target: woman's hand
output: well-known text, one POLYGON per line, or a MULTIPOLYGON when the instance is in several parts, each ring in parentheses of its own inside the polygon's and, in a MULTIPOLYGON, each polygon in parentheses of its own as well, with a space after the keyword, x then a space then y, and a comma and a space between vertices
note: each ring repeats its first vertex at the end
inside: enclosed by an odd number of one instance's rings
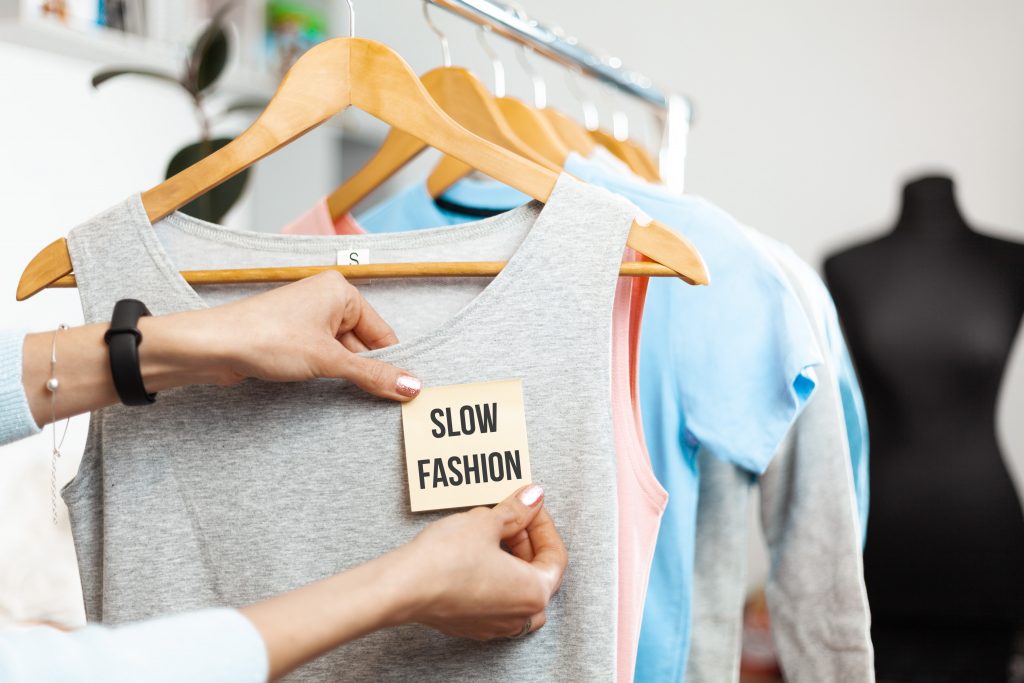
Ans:
MULTIPOLYGON (((355 354, 396 344, 398 340, 394 332, 353 285, 336 271, 326 271, 315 276, 215 308, 167 316, 163 324, 191 328, 206 339, 213 360, 221 361, 221 383, 233 383, 249 377, 275 381, 300 381, 318 378, 344 378, 375 395, 396 400, 407 400, 418 394, 421 384, 414 376, 383 362, 355 354)), ((145 347, 139 347, 144 358, 145 347)))
POLYGON ((415 572, 415 580, 422 594, 416 599, 409 620, 428 625, 448 635, 484 640, 524 635, 544 626, 546 606, 560 585, 567 561, 565 547, 549 515, 543 508, 543 491, 538 485, 530 485, 491 509, 482 507, 447 517, 432 524, 406 546, 394 553, 415 572))
MULTIPOLYGON (((278 381, 299 381, 321 377, 347 379, 370 393, 393 400, 408 400, 420 393, 420 381, 406 372, 378 360, 359 356, 355 353, 398 343, 393 331, 350 283, 336 271, 327 272, 245 299, 210 309, 141 318, 137 324, 143 338, 139 348, 140 369, 147 392, 156 392, 190 384, 232 384, 249 377, 278 381)), ((38 425, 116 403, 118 399, 112 383, 107 347, 102 338, 110 324, 99 323, 61 331, 27 335, 24 343, 22 380, 32 415, 38 425), (50 356, 55 341, 59 387, 55 410, 45 385, 50 376, 50 356)))
POLYGON ((426 527, 414 540, 384 556, 324 580, 242 609, 242 613, 254 624, 266 644, 272 680, 331 649, 376 630, 406 623, 422 623, 446 634, 482 640, 523 636, 545 625, 545 609, 560 584, 567 562, 566 548, 543 505, 543 490, 533 485, 523 489, 493 508, 478 508, 441 519, 426 527))

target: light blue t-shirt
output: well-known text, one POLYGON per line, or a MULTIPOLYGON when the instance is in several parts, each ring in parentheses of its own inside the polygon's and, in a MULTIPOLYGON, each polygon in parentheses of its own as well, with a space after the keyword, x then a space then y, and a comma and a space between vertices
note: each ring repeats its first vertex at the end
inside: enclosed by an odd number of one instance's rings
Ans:
POLYGON ((502 213, 532 200, 526 195, 501 183, 487 179, 466 179, 460 181, 447 190, 442 197, 443 202, 439 204, 431 197, 424 182, 408 186, 395 195, 375 205, 364 213, 354 216, 358 225, 369 232, 376 233, 400 232, 425 228, 455 225, 480 219, 480 215, 444 208, 445 202, 479 212, 502 213))
MULTIPOLYGON (((680 231, 699 248, 709 268, 711 287, 690 287, 675 279, 651 278, 641 331, 640 384, 644 429, 654 471, 670 495, 658 539, 644 611, 636 674, 638 680, 682 680, 688 649, 698 486, 697 449, 702 446, 718 457, 757 473, 763 472, 779 444, 815 387, 814 367, 823 361, 810 324, 785 276, 771 258, 753 244, 729 215, 700 198, 674 196, 627 178, 573 154, 565 168, 573 175, 626 196, 652 217, 680 231)), ((473 217, 439 208, 422 185, 413 186, 356 219, 370 232, 399 231, 467 221, 473 217)), ((442 197, 446 202, 469 207, 508 208, 526 198, 495 183, 463 181, 442 197)))
POLYGON ((863 397, 848 348, 842 331, 834 301, 819 274, 784 244, 772 242, 772 249, 778 258, 784 260, 792 270, 797 271, 818 309, 815 314, 822 320, 827 345, 826 350, 831 357, 830 367, 834 368, 840 396, 850 455, 862 548, 865 541, 869 503, 869 442, 866 410, 863 397))

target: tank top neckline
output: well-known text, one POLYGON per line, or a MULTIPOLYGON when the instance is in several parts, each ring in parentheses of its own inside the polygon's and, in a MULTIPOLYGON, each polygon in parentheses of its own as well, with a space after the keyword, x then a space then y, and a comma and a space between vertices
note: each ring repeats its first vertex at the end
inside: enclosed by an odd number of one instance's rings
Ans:
MULTIPOLYGON (((549 261, 543 267, 530 269, 532 264, 550 250, 550 245, 544 245, 543 235, 557 232, 556 217, 562 200, 572 189, 585 185, 563 172, 546 203, 532 201, 497 216, 458 225, 430 228, 410 233, 387 233, 335 236, 298 236, 240 230, 209 222, 176 211, 158 222, 177 230, 221 246, 291 253, 321 254, 343 248, 382 248, 407 249, 462 240, 484 233, 500 232, 514 227, 526 228, 525 237, 508 259, 506 265, 482 290, 461 309, 432 330, 386 348, 361 352, 363 356, 391 361, 423 353, 454 338, 463 327, 470 326, 488 310, 500 309, 502 297, 526 276, 534 283, 538 276, 545 277, 561 265, 549 261)), ((183 277, 158 237, 142 203, 141 194, 135 194, 129 202, 134 236, 138 239, 173 294, 170 302, 176 310, 202 310, 211 307, 183 277)), ((552 292, 557 291, 557 280, 552 276, 552 292)))

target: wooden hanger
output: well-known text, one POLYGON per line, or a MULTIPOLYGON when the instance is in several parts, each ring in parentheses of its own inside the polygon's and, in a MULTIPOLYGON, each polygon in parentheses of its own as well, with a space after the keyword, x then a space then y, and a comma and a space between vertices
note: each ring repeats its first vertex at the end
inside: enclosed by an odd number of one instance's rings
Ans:
MULTIPOLYGON (((513 128, 515 137, 523 140, 530 149, 532 158, 541 158, 549 168, 562 169, 569 151, 574 148, 567 143, 554 124, 538 110, 520 101, 504 96, 504 69, 497 55, 485 39, 487 31, 480 29, 477 34, 480 43, 489 57, 495 70, 495 89, 500 90, 497 98, 490 98, 495 105, 500 117, 513 128)), ((431 197, 438 198, 459 180, 467 176, 473 169, 449 156, 444 156, 427 179, 427 190, 431 197)), ((527 60, 525 48, 517 53, 524 67, 534 80, 535 98, 542 100, 543 79, 527 60)), ((430 29, 439 37, 446 66, 451 62, 446 35, 432 22, 425 1, 423 5, 424 16, 430 29)), ((491 141, 502 144, 498 139, 491 141)), ((439 102, 444 109, 446 104, 439 102)))
MULTIPOLYGON (((336 38, 322 42, 305 53, 288 72, 268 106, 250 127, 226 146, 142 194, 142 202, 151 223, 164 218, 182 206, 352 105, 418 138, 539 201, 546 201, 556 185, 559 175, 527 159, 477 137, 454 122, 432 100, 410 67, 397 53, 382 44, 362 38, 336 38)), ((428 275, 443 267, 446 275, 479 274, 479 264, 450 263, 446 264, 383 264, 367 266, 190 271, 183 275, 188 283, 275 282, 295 280, 323 270, 334 269, 366 277, 364 268, 380 268, 373 277, 410 276, 414 266, 428 275)), ((626 245, 670 269, 685 281, 695 284, 707 284, 708 274, 699 253, 691 243, 659 223, 633 223, 626 245)), ((19 282, 17 298, 22 301, 73 272, 66 241, 62 238, 45 248, 28 264, 19 282)))
POLYGON ((616 138, 611 134, 600 129, 590 131, 590 135, 599 143, 622 161, 636 174, 642 178, 651 182, 657 182, 661 179, 655 174, 652 175, 651 169, 645 165, 634 147, 625 141, 616 138))
POLYGON ((549 121, 535 108, 515 98, 506 96, 497 99, 499 108, 509 121, 512 127, 525 142, 551 162, 562 168, 570 152, 569 147, 565 144, 549 121))
MULTIPOLYGON (((494 98, 499 109, 519 139, 525 142, 533 151, 558 169, 562 169, 571 150, 548 119, 537 109, 516 98, 508 97, 494 98)), ((439 166, 432 178, 428 180, 428 191, 432 197, 436 198, 440 196, 459 180, 469 174, 473 169, 450 158, 442 161, 445 165, 439 166)))
MULTIPOLYGON (((495 101, 499 109, 519 139, 525 142, 534 153, 541 156, 548 164, 559 170, 564 166, 570 150, 547 119, 536 109, 518 99, 510 97, 498 97, 495 101)), ((470 166, 447 157, 442 162, 428 180, 427 187, 429 194, 435 198, 439 197, 458 181, 465 177, 473 170, 470 166)))
POLYGON ((583 125, 562 112, 549 107, 540 109, 541 114, 545 117, 568 147, 573 151, 584 157, 589 157, 597 143, 583 125))
MULTIPOLYGON (((498 108, 494 98, 480 81, 467 69, 446 66, 433 69, 422 76, 421 82, 434 101, 461 126, 484 139, 531 159, 555 172, 559 169, 531 150, 513 131, 498 108)), ((359 202, 430 146, 421 140, 398 128, 392 128, 380 148, 368 163, 327 197, 327 204, 332 220, 336 221, 351 211, 359 202)), ((463 175, 463 162, 455 161, 456 168, 451 164, 439 165, 428 181, 428 188, 443 184, 449 187, 463 175)))
MULTIPOLYGON (((521 139, 510 123, 497 100, 477 78, 473 77, 473 104, 476 104, 477 115, 486 111, 488 116, 500 122, 502 127, 508 132, 503 136, 504 140, 482 135, 486 139, 527 157, 556 172, 561 172, 561 167, 545 157, 541 151, 532 148, 521 139), (511 147, 506 140, 515 141, 511 147)), ((471 167, 445 154, 427 178, 427 192, 434 198, 439 197, 449 188, 472 171, 471 167)), ((425 0, 422 5, 424 18, 428 26, 439 38, 445 66, 451 67, 451 57, 446 35, 433 23, 428 9, 429 3, 425 0)), ((494 62, 497 58, 485 40, 485 32, 482 27, 477 34, 481 44, 494 62)), ((448 101, 437 100, 439 105, 451 114, 447 106, 463 109, 466 102, 454 102, 448 101)), ((495 76, 495 86, 497 89, 499 80, 497 66, 495 76)), ((450 93, 453 97, 458 98, 459 93, 450 93)), ((460 122, 458 116, 453 117, 460 122)))
POLYGON ((661 179, 660 170, 657 163, 648 150, 639 143, 633 140, 627 139, 624 143, 633 149, 637 159, 650 177, 647 179, 657 183, 662 183, 661 179))
MULTIPOLYGON (((545 108, 540 110, 571 149, 584 157, 589 157, 598 143, 592 134, 583 125, 564 113, 552 108, 545 108)), ((660 172, 652 157, 642 146, 632 140, 620 141, 632 150, 631 154, 638 167, 644 170, 643 178, 655 182, 660 182, 660 172)))

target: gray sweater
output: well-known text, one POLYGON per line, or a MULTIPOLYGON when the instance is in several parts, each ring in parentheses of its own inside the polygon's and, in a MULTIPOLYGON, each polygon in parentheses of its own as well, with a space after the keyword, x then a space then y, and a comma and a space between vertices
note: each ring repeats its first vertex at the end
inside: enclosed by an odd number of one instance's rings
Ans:
MULTIPOLYGON (((705 452, 699 453, 700 481, 694 585, 693 639, 687 671, 687 681, 715 683, 738 680, 746 577, 750 488, 756 484, 761 492, 760 519, 769 548, 770 566, 766 592, 776 650, 787 681, 817 683, 823 681, 857 682, 874 680, 869 610, 861 560, 861 531, 857 514, 849 452, 835 368, 831 366, 832 354, 822 353, 827 362, 817 368, 819 385, 783 442, 764 475, 758 478, 705 452)), ((756 234, 755 238, 774 255, 813 323, 820 346, 826 345, 824 328, 805 278, 818 276, 789 251, 756 234)))

